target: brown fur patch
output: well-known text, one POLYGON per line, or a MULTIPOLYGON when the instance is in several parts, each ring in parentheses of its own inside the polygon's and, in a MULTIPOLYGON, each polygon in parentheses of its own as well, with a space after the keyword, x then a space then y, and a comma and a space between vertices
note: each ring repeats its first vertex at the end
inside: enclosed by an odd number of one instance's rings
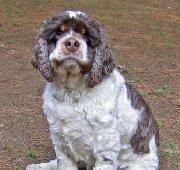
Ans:
POLYGON ((144 100, 138 93, 134 88, 126 83, 128 98, 130 99, 132 107, 138 110, 142 110, 141 116, 139 121, 138 122, 138 127, 136 132, 132 137, 130 141, 130 143, 133 148, 135 153, 142 154, 149 153, 149 142, 153 135, 155 135, 156 144, 158 147, 159 143, 159 132, 157 127, 157 123, 153 115, 150 110, 149 106, 148 105, 144 100))

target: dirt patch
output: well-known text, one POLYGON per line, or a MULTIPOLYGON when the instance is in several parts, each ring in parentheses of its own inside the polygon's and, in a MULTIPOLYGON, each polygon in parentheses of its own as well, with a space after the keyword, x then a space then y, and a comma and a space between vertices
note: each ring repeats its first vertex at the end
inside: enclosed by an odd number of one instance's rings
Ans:
POLYGON ((45 80, 32 67, 30 63, 31 54, 31 50, 37 34, 36 31, 42 20, 58 12, 68 8, 80 9, 87 12, 104 25, 109 36, 110 45, 116 58, 118 64, 123 66, 126 71, 125 75, 130 83, 136 87, 149 104, 158 122, 160 130, 160 144, 159 153, 161 170, 174 170, 179 169, 180 159, 179 160, 180 152, 179 150, 180 136, 179 128, 180 124, 180 100, 180 56, 180 48, 179 5, 178 1, 143 1, 138 0, 132 1, 114 0, 110 2, 107 0, 92 1, 82 0, 75 1, 51 0, 34 0, 30 1, 26 0, 1 0, 0 11, 0 49, 1 53, 0 62, 0 106, 1 110, 0 119, 0 169, 15 169, 17 170, 24 169, 28 164, 41 162, 45 162, 55 157, 50 138, 46 119, 42 114, 42 109, 41 96, 43 89, 45 80))

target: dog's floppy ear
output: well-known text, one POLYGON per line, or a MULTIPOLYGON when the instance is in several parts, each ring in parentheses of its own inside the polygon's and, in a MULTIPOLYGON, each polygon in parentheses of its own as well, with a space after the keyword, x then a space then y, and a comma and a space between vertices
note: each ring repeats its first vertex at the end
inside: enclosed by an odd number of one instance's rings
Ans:
POLYGON ((42 75, 46 80, 50 82, 53 81, 53 70, 52 70, 50 65, 49 58, 50 53, 54 50, 56 44, 55 43, 53 38, 55 37, 57 30, 62 21, 63 16, 62 14, 58 14, 58 15, 44 21, 43 22, 40 28, 39 33, 37 40, 37 42, 34 47, 33 50, 33 54, 31 62, 34 67, 40 71, 42 75))
POLYGON ((50 64, 49 59, 49 54, 48 50, 47 41, 45 39, 41 38, 39 38, 37 43, 36 44, 33 49, 33 54, 31 62, 34 67, 40 71, 42 75, 46 80, 50 82, 53 81, 53 78, 50 64))
POLYGON ((93 25, 95 27, 98 32, 99 36, 99 42, 96 48, 96 52, 94 58, 94 59, 91 70, 90 69, 89 80, 89 85, 90 87, 94 87, 97 84, 101 82, 103 78, 108 76, 112 71, 115 66, 115 61, 113 57, 110 49, 107 45, 107 39, 105 35, 104 31, 101 26, 93 21, 93 24, 90 25, 93 25))

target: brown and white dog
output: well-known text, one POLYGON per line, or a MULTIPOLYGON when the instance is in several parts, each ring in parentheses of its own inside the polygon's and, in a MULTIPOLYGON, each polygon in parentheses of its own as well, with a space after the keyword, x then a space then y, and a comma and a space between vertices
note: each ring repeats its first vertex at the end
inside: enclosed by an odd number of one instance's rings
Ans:
POLYGON ((159 163, 157 154, 158 138, 158 131, 155 120, 147 104, 137 92, 130 86, 126 82, 121 72, 115 67, 115 63, 107 42, 105 34, 100 24, 93 20, 84 13, 77 11, 65 11, 43 22, 39 32, 38 41, 34 48, 32 62, 33 66, 39 70, 48 81, 43 96, 44 103, 43 109, 49 123, 50 129, 50 133, 56 154, 57 159, 46 163, 29 165, 26 170, 57 170, 77 170, 81 168, 99 170, 116 170, 120 169, 135 170, 157 170, 159 163))

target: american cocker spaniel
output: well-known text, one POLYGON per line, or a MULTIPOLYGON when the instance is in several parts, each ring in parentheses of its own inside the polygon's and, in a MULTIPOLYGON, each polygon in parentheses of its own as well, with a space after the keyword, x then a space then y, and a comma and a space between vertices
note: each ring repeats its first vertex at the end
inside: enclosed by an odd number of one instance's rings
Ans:
POLYGON ((39 31, 38 40, 34 48, 32 62, 33 66, 39 70, 44 77, 48 81, 43 94, 43 111, 47 118, 50 128, 50 133, 57 159, 46 163, 28 165, 27 170, 76 170, 80 169, 95 170, 118 170, 122 169, 133 170, 157 170, 159 163, 157 154, 158 138, 158 131, 156 122, 147 104, 135 90, 134 88, 128 85, 122 74, 116 66, 111 51, 108 46, 106 36, 100 24, 92 19, 84 13, 79 11, 65 11, 43 22, 39 31))

